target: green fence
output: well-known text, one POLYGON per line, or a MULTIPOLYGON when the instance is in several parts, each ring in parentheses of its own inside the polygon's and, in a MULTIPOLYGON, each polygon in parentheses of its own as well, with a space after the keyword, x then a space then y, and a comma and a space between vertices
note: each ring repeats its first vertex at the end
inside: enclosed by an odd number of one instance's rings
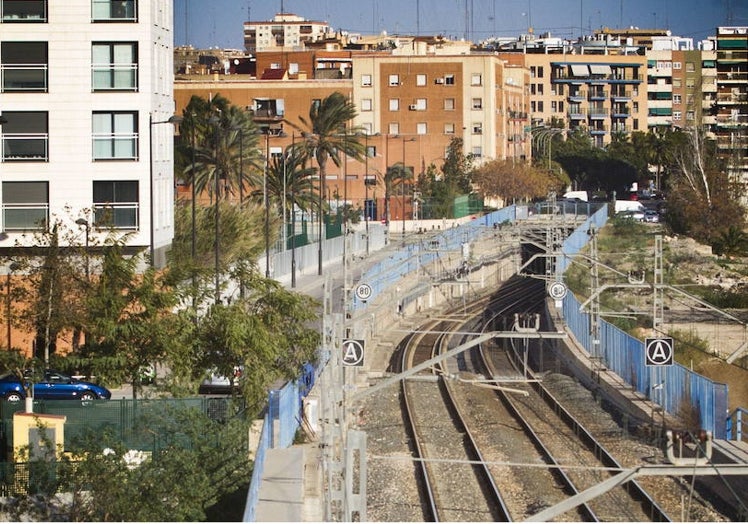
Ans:
MULTIPOLYGON (((130 449, 137 449, 143 451, 155 451, 159 449, 162 437, 151 430, 149 422, 169 416, 169 412, 179 408, 190 408, 198 410, 214 420, 222 421, 234 416, 244 415, 244 404, 242 400, 223 397, 198 397, 181 399, 134 399, 100 400, 87 402, 54 400, 34 402, 34 413, 66 416, 64 441, 66 450, 77 439, 92 431, 100 434, 109 433, 130 449)), ((23 403, 13 403, 2 401, 0 405, 0 438, 4 453, 3 460, 12 460, 13 413, 24 410, 23 403)))

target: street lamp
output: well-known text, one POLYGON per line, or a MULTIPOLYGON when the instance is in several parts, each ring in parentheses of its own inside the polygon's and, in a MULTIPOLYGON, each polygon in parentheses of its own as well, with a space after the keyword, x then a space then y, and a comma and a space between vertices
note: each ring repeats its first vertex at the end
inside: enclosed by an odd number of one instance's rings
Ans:
POLYGON ((13 272, 18 271, 21 267, 19 263, 13 262, 9 265, 9 270, 6 276, 6 296, 7 316, 6 320, 7 324, 7 348, 10 352, 12 345, 12 333, 11 318, 12 314, 11 303, 12 305, 11 296, 11 276, 13 272))
POLYGON ((171 115, 167 120, 157 121, 153 121, 153 113, 149 113, 149 156, 150 188, 150 263, 151 267, 155 267, 155 236, 154 213, 154 170, 153 147, 153 126, 160 124, 167 124, 177 125, 184 119, 178 115, 171 115))
MULTIPOLYGON (((295 238, 296 234, 295 211, 295 183, 296 177, 294 175, 291 186, 291 214, 292 228, 291 237, 292 251, 291 268, 292 272, 291 277, 291 287, 296 288, 296 261, 295 254, 296 243, 295 238)), ((292 133, 291 153, 293 157, 292 167, 295 173, 298 167, 296 162, 295 145, 295 133, 292 133)))
POLYGON ((219 241, 220 237, 219 206, 219 195, 220 191, 219 174, 219 164, 218 157, 219 149, 220 123, 220 118, 214 114, 208 119, 208 123, 214 126, 214 154, 215 158, 214 181, 215 205, 215 244, 214 249, 215 257, 214 261, 215 295, 215 303, 220 303, 220 252, 219 241))
POLYGON ((85 269, 86 281, 90 283, 90 260, 89 249, 90 229, 90 225, 88 219, 80 218, 75 221, 77 225, 85 227, 85 263, 86 261, 85 269))
POLYGON ((401 195, 402 229, 402 235, 404 240, 406 232, 405 227, 405 177, 407 173, 407 170, 405 162, 405 142, 413 142, 417 139, 414 137, 407 139, 402 135, 402 164, 401 187, 401 195))
POLYGON ((364 182, 365 190, 364 213, 365 223, 366 245, 366 254, 369 255, 370 251, 369 226, 369 215, 370 207, 368 197, 368 166, 369 150, 368 141, 369 135, 365 132, 365 167, 364 182))

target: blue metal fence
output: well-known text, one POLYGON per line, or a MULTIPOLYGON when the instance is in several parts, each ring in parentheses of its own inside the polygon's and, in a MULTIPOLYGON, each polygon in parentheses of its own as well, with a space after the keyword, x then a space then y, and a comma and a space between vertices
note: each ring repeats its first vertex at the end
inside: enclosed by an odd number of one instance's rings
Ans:
MULTIPOLYGON (((644 343, 605 321, 600 322, 599 345, 593 340, 590 315, 580 311, 580 303, 571 293, 563 300, 563 316, 574 336, 591 355, 601 358, 605 365, 638 391, 661 406, 670 414, 682 414, 689 411, 697 414, 701 428, 711 430, 715 438, 725 438, 726 433, 725 420, 727 413, 727 386, 713 381, 696 373, 681 365, 647 367, 645 360, 644 343)), ((588 232, 591 224, 601 228, 607 219, 607 209, 601 209, 565 240, 563 248, 564 256, 559 257, 558 264, 565 270, 571 261, 570 257, 579 252, 589 239, 588 232)))

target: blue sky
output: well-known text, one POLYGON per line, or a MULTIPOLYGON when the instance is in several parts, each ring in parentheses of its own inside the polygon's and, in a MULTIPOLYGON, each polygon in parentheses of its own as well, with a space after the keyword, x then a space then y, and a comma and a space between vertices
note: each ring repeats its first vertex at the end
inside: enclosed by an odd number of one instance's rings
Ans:
POLYGON ((532 25, 536 34, 549 31, 556 36, 574 38, 580 35, 582 27, 585 34, 603 26, 613 27, 668 28, 676 35, 701 39, 713 34, 717 26, 734 25, 748 25, 748 1, 744 0, 283 0, 174 0, 175 45, 191 44, 196 47, 243 48, 243 21, 268 20, 281 10, 282 2, 284 12, 290 12, 311 20, 328 22, 334 28, 369 34, 378 32, 417 34, 439 34, 459 38, 469 35, 476 41, 492 35, 516 36, 532 25))

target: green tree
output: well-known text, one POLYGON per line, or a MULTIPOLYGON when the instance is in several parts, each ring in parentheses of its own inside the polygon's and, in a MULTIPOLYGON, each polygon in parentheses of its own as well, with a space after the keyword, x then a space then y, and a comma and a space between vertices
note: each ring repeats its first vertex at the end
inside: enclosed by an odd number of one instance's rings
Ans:
POLYGON ((479 193, 489 198, 498 198, 507 203, 518 201, 525 201, 546 196, 551 191, 560 192, 568 181, 562 181, 548 173, 546 169, 541 169, 522 163, 516 163, 506 160, 494 160, 479 167, 473 176, 473 181, 479 193))
POLYGON ((450 142, 445 159, 440 171, 433 164, 428 167, 426 171, 419 176, 417 187, 426 203, 423 207, 423 218, 452 218, 454 211, 454 201, 457 196, 472 193, 472 177, 474 172, 472 155, 463 155, 463 141, 459 138, 453 138, 450 142))

